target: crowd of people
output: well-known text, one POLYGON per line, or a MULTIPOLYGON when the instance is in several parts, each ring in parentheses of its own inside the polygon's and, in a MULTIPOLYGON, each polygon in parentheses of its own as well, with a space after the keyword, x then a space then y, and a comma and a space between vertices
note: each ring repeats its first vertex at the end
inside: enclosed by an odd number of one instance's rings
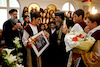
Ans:
MULTIPOLYGON (((26 67, 67 67, 67 64, 70 52, 66 52, 64 40, 65 35, 70 32, 70 30, 75 24, 79 24, 88 35, 90 33, 92 37, 93 37, 97 40, 100 40, 100 14, 98 13, 93 15, 88 12, 85 16, 85 14, 83 10, 81 9, 76 10, 73 14, 73 16, 71 11, 70 10, 66 16, 66 12, 60 11, 56 11, 50 10, 50 11, 47 9, 43 10, 41 7, 39 11, 33 8, 30 12, 29 14, 28 9, 28 7, 24 7, 22 14, 20 19, 18 21, 17 14, 17 10, 15 9, 11 9, 9 12, 11 18, 5 22, 4 21, 3 30, 0 30, 0 41, 5 40, 5 47, 3 42, 3 46, 1 42, 0 42, 0 46, 3 48, 0 48, 0 52, 4 47, 12 48, 15 47, 13 40, 16 36, 20 38, 21 42, 23 45, 23 50, 22 48, 23 54, 23 58, 24 60, 23 65, 26 67), (33 36, 41 31, 46 31, 46 36, 50 44, 46 50, 40 55, 42 56, 37 57, 33 49, 31 43, 27 40, 32 36, 33 36), (65 20, 66 24, 64 26, 64 22, 65 20), (30 54, 28 53, 29 51, 31 52, 30 54), (31 57, 31 60, 28 59, 31 57), (39 61, 41 62, 38 62, 39 61)), ((87 65, 83 59, 82 59, 78 62, 79 64, 76 63, 76 61, 78 58, 82 58, 80 54, 77 54, 73 53, 73 59, 75 59, 75 61, 73 61, 71 67, 86 67, 88 66, 88 62, 87 65)), ((94 60, 99 62, 100 60, 100 55, 96 56, 96 58, 94 60)), ((89 51, 92 52, 92 50, 89 51)))

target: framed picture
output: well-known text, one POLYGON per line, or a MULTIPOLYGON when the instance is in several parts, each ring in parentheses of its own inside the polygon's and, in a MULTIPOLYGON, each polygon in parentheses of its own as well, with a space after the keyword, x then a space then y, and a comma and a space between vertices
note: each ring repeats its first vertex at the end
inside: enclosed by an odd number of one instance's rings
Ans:
POLYGON ((46 37, 45 36, 43 31, 39 32, 39 33, 35 35, 30 38, 29 37, 29 41, 32 43, 32 47, 35 52, 38 58, 40 56, 44 50, 48 47, 49 43, 46 37))

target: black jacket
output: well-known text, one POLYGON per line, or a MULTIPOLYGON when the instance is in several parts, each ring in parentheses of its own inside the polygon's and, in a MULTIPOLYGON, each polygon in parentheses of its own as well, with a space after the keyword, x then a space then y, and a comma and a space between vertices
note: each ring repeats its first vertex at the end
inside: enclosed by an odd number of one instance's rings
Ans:
POLYGON ((8 47, 14 47, 14 45, 13 41, 15 37, 19 37, 20 32, 17 30, 13 31, 12 28, 17 24, 15 23, 10 19, 6 21, 3 25, 3 35, 5 39, 5 42, 8 47))

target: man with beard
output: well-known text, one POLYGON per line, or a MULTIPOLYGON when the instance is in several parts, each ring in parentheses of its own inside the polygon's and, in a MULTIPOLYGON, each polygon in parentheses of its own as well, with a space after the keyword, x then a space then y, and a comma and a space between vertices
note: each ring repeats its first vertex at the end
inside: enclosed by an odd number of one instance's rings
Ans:
POLYGON ((21 36, 20 31, 24 28, 20 25, 21 24, 17 22, 19 22, 17 18, 17 10, 15 9, 11 9, 9 12, 9 13, 11 17, 10 19, 6 21, 3 25, 3 35, 5 39, 5 42, 8 47, 15 47, 14 42, 13 44, 13 39, 16 37, 20 37, 21 39, 21 36))
MULTIPOLYGON (((64 12, 56 12, 55 15, 56 16, 55 20, 57 27, 57 32, 56 30, 57 38, 56 40, 58 41, 56 41, 57 45, 56 49, 55 47, 56 51, 55 49, 56 53, 55 51, 56 58, 55 56, 56 63, 55 61, 55 67, 66 67, 67 63, 68 54, 66 52, 65 47, 64 38, 65 34, 69 31, 68 30, 65 22, 65 25, 63 24, 64 20, 64 12)), ((54 43, 54 45, 55 45, 55 44, 54 43)))

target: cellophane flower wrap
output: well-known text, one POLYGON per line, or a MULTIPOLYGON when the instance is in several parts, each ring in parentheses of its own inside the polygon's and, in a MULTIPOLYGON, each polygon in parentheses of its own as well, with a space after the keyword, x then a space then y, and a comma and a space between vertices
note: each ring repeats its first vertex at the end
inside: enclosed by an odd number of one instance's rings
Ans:
MULTIPOLYGON (((70 33, 66 34, 64 41, 65 41, 66 49, 67 52, 71 50, 75 53, 80 54, 82 54, 88 52, 91 48, 95 42, 95 39, 92 37, 88 35, 82 30, 78 31, 71 31, 70 33)), ((78 29, 78 28, 77 27, 77 29, 78 29)))

